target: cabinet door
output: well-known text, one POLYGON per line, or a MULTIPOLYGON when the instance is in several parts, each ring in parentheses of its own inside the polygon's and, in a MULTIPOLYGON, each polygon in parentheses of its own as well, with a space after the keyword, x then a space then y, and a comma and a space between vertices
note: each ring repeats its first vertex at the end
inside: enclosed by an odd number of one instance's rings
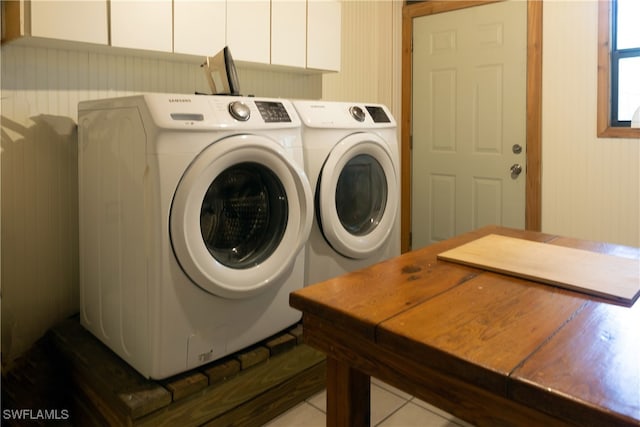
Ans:
POLYGON ((306 65, 306 33, 307 7, 306 0, 271 0, 271 64, 304 68, 306 65))
POLYGON ((307 29, 307 68, 323 70, 336 71, 340 71, 341 45, 341 3, 337 0, 308 0, 307 29))
POLYGON ((111 46, 171 52, 172 48, 172 0, 111 0, 111 46))
POLYGON ((268 64, 270 60, 270 0, 227 0, 227 44, 231 51, 234 60, 254 62, 268 64))
POLYGON ((107 0, 97 1, 30 1, 31 23, 31 36, 38 37, 85 42, 108 45, 108 33, 107 0))
POLYGON ((223 49, 226 41, 226 0, 195 1, 191 0, 174 0, 174 52, 187 54, 211 56, 223 49))

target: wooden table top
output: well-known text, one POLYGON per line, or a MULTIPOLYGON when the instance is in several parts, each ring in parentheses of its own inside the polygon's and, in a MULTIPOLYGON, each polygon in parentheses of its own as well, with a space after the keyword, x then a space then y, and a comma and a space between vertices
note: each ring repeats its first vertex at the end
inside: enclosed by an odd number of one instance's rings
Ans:
POLYGON ((291 294, 290 304, 304 313, 329 322, 337 328, 374 343, 379 348, 401 354, 409 360, 452 377, 465 381, 558 418, 580 424, 609 425, 613 421, 622 425, 640 425, 640 303, 627 307, 581 293, 439 260, 437 254, 488 234, 498 234, 640 260, 640 249, 560 237, 552 235, 490 226, 403 255, 361 270, 302 289, 291 294))

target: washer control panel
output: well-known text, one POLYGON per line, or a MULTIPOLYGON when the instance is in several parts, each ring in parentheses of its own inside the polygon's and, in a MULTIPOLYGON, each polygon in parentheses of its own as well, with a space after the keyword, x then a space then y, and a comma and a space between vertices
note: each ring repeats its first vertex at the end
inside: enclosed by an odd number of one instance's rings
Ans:
POLYGON ((268 123, 279 122, 291 122, 291 119, 283 103, 275 101, 256 101, 255 103, 264 121, 268 123))
MULTIPOLYGON (((139 95, 140 100, 144 102, 157 126, 161 128, 172 129, 179 129, 186 128, 193 129, 258 130, 275 129, 282 130, 300 127, 301 123, 292 103, 286 99, 276 98, 257 98, 253 97, 170 94, 151 93, 139 95)), ((113 103, 105 100, 105 104, 109 106, 113 103)))

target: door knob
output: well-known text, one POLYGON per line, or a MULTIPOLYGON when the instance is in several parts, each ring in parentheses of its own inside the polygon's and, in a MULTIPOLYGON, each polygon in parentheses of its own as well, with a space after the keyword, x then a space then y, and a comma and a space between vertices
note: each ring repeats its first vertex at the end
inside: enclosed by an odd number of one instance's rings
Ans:
POLYGON ((511 166, 510 169, 512 179, 516 179, 521 173, 522 171, 522 167, 521 165, 516 163, 511 166))

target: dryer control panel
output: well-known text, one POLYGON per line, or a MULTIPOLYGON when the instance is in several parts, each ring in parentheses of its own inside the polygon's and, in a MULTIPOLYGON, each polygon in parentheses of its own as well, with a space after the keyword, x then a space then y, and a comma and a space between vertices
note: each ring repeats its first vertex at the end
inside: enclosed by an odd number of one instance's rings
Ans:
POLYGON ((375 128, 379 129, 396 127, 396 123, 391 113, 387 107, 382 104, 365 104, 342 102, 307 100, 295 100, 293 104, 302 122, 308 127, 315 128, 346 129, 370 129, 375 128))
POLYGON ((382 107, 378 106, 365 106, 365 107, 371 116, 375 124, 376 123, 390 123, 391 121, 386 113, 382 107))

